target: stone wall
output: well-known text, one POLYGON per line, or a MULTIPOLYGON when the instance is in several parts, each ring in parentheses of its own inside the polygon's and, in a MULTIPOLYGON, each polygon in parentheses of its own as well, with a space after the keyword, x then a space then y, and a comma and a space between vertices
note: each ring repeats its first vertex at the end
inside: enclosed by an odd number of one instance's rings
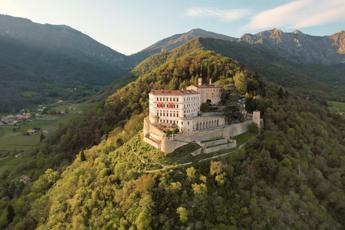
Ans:
POLYGON ((166 134, 161 130, 154 125, 152 125, 147 117, 144 120, 144 136, 148 136, 152 138, 157 140, 161 140, 166 134))
POLYGON ((148 137, 145 137, 144 135, 144 141, 149 144, 155 147, 156 148, 161 149, 161 145, 160 142, 156 142, 148 137))
POLYGON ((260 111, 253 111, 253 114, 252 119, 254 123, 259 127, 257 128, 261 128, 261 115, 260 111))
POLYGON ((235 148, 237 143, 236 144, 236 140, 233 140, 233 141, 227 144, 220 145, 206 148, 204 151, 204 153, 209 153, 216 152, 221 150, 235 148))
MULTIPOLYGON (((151 124, 148 118, 144 118, 144 141, 154 146, 159 149, 166 154, 173 152, 176 149, 191 142, 200 142, 218 138, 223 138, 228 141, 232 139, 232 137, 240 135, 248 131, 248 127, 254 120, 249 120, 241 123, 233 124, 215 128, 214 129, 200 130, 196 131, 192 134, 188 134, 182 133, 176 134, 168 138, 165 133, 161 130, 155 126, 151 124)), ((211 145, 211 144, 207 143, 201 143, 203 147, 208 152, 212 152, 217 151, 228 148, 232 148, 233 145, 237 145, 230 142, 230 143, 222 145, 206 148, 211 145)), ((209 142, 212 143, 212 145, 221 144, 225 140, 217 140, 209 142)), ((263 119, 260 119, 261 124, 263 119)))
POLYGON ((187 144, 189 144, 188 143, 175 140, 170 139, 172 138, 164 137, 161 142, 160 150, 166 154, 172 153, 174 151, 178 148, 183 146, 187 144))
POLYGON ((193 141, 197 142, 202 141, 209 140, 214 138, 223 137, 223 127, 219 127, 221 128, 216 128, 208 130, 200 130, 195 132, 191 135, 182 134, 178 134, 174 135, 174 139, 177 140, 188 142, 192 142, 193 141))
POLYGON ((242 134, 248 131, 248 127, 253 121, 251 120, 249 120, 241 123, 233 124, 229 125, 224 128, 224 132, 223 134, 224 138, 229 139, 231 139, 231 137, 237 136, 242 134))

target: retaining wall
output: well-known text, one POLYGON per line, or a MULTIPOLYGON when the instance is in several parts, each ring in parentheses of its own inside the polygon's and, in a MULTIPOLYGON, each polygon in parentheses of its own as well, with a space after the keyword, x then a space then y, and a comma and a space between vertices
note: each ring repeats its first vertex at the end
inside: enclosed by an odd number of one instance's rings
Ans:
POLYGON ((236 142, 234 139, 234 141, 227 144, 220 145, 212 147, 206 148, 204 151, 204 153, 209 153, 216 152, 221 150, 235 148, 236 146, 236 142))
POLYGON ((210 141, 202 143, 199 144, 205 148, 207 148, 209 146, 217 145, 222 144, 226 144, 227 142, 227 140, 225 139, 220 139, 218 140, 210 141))

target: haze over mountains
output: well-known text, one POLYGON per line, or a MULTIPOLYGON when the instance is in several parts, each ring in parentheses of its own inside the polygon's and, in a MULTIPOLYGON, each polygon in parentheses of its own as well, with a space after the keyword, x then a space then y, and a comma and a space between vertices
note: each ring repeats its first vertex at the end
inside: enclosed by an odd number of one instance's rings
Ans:
MULTIPOLYGON (((282 75, 285 79, 279 79, 278 83, 290 82, 291 78, 311 81, 313 85, 317 85, 318 90, 324 87, 324 82, 336 84, 344 80, 343 72, 345 59, 345 31, 328 36, 314 36, 305 34, 299 31, 287 33, 277 29, 265 31, 255 34, 245 34, 240 39, 199 29, 194 29, 188 32, 174 35, 159 41, 137 53, 127 56, 101 44, 88 36, 74 29, 64 25, 52 25, 35 23, 27 19, 0 15, 0 45, 1 49, 0 58, 0 78, 3 83, 0 87, 2 94, 0 98, 1 106, 0 111, 9 111, 33 105, 39 103, 53 101, 59 99, 77 99, 90 95, 115 81, 120 77, 126 75, 132 68, 149 56, 174 49, 197 38, 207 38, 203 42, 210 49, 227 55, 244 63, 254 70, 267 71, 271 68, 285 71, 282 75), (259 66, 265 63, 265 68, 259 66)), ((266 74, 270 76, 270 71, 266 74)))
POLYGON ((86 35, 67 26, 60 26, 34 23, 26 19, 0 15, 0 78, 1 82, 0 87, 1 94, 0 99, 0 111, 11 111, 31 106, 38 103, 55 101, 58 99, 77 99, 94 93, 110 83, 115 79, 125 73, 128 68, 125 61, 126 56, 115 51, 103 45, 86 35))
POLYGON ((66 25, 55 25, 35 23, 28 19, 13 17, 4 15, 0 15, 0 37, 11 39, 21 43, 42 49, 46 49, 68 55, 72 56, 83 55, 90 58, 96 58, 103 61, 118 65, 118 64, 125 60, 126 56, 107 47, 99 43, 90 37, 66 25))

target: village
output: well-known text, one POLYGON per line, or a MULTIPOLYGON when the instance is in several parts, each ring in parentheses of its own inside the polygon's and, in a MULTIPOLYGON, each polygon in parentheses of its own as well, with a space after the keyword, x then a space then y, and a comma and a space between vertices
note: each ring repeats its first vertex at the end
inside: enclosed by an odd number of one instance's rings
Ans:
MULTIPOLYGON (((30 111, 28 110, 22 109, 19 113, 15 114, 10 114, 0 117, 0 126, 7 127, 13 127, 14 130, 24 124, 28 122, 32 122, 34 120, 38 119, 43 119, 45 114, 44 115, 45 110, 47 107, 43 105, 38 105, 37 109, 34 109, 30 111)), ((41 130, 43 134, 48 134, 48 130, 43 130, 42 131, 40 127, 32 127, 23 131, 23 135, 31 135, 38 134, 41 130)))
MULTIPOLYGON (((11 170, 16 165, 24 161, 32 159, 31 153, 39 144, 56 130, 60 124, 73 117, 78 116, 86 104, 75 104, 59 100, 53 104, 43 105, 39 105, 36 107, 28 109, 23 109, 17 113, 13 114, 7 114, 0 116, 0 172, 6 170, 11 170)), ((20 182, 24 184, 30 182, 31 178, 26 175, 21 175, 20 182)))
POLYGON ((238 101, 238 106, 242 109, 243 121, 235 121, 229 122, 224 115, 223 106, 220 105, 223 88, 212 84, 212 79, 209 80, 208 84, 204 84, 200 77, 197 85, 192 85, 180 90, 152 90, 149 94, 149 114, 144 120, 144 141, 149 144, 159 149, 166 154, 172 153, 183 146, 193 143, 200 146, 190 154, 195 156, 204 153, 211 153, 223 150, 235 148, 237 145, 235 137, 247 132, 250 125, 254 125, 260 128, 263 124, 259 111, 254 111, 251 114, 246 112, 243 98, 238 101), (212 111, 205 111, 204 107, 213 107, 212 111))

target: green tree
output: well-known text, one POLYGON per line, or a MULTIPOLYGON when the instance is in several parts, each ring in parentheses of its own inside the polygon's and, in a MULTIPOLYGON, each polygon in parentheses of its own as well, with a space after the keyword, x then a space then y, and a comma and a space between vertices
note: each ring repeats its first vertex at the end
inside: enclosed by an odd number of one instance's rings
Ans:
POLYGON ((194 167, 190 167, 186 169, 187 177, 191 180, 195 179, 196 175, 196 169, 194 167))
POLYGON ((188 220, 188 210, 185 208, 181 206, 177 208, 176 212, 179 216, 179 218, 181 222, 182 223, 186 223, 188 220))

